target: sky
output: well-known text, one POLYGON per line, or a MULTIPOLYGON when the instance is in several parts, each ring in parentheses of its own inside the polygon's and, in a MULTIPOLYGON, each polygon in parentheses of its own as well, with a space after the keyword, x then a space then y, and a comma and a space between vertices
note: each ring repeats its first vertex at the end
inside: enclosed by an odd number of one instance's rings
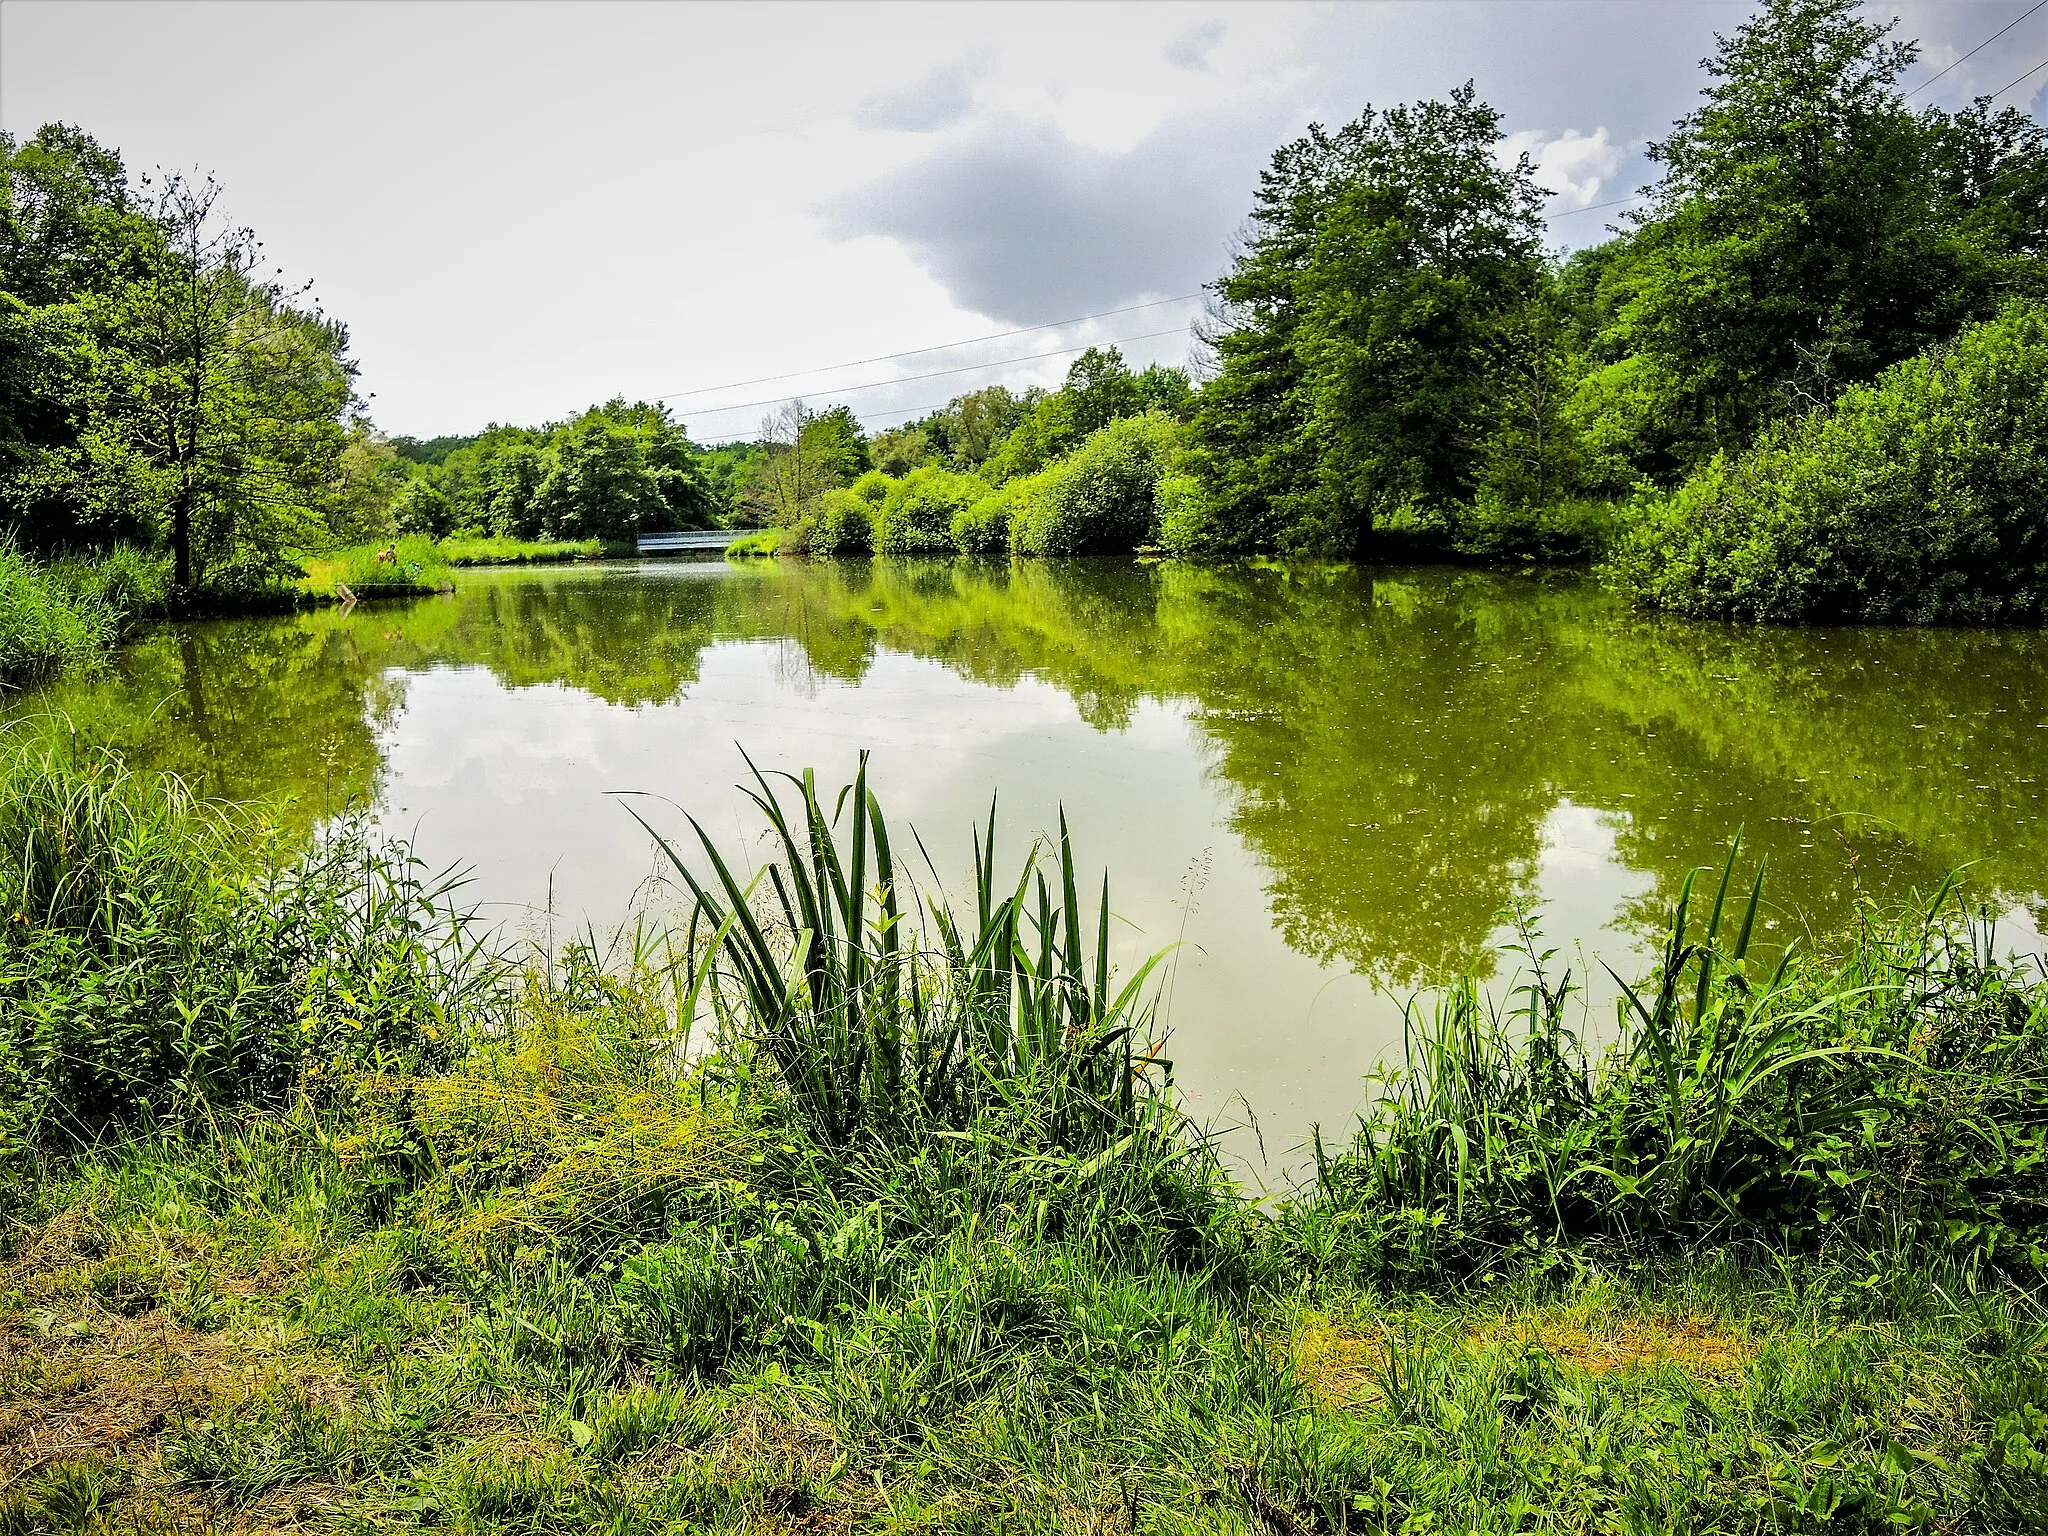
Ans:
MULTIPOLYGON (((1698 99, 1700 61, 1751 9, 1725 0, 1367 0, 1346 4, 994 4, 330 3, 0 2, 0 127, 18 136, 63 119, 122 151, 132 174, 158 167, 218 177, 228 210, 349 329, 371 415, 384 431, 424 436, 559 419, 603 398, 664 399, 702 442, 750 436, 779 399, 848 404, 876 431, 986 383, 1056 385, 1078 348, 1114 340, 1135 363, 1186 360, 1201 287, 1223 271, 1264 163, 1313 121, 1335 127, 1372 106, 1444 94, 1469 78, 1504 115, 1504 154, 1529 152, 1547 189, 1550 239, 1561 247, 1595 242, 1653 171, 1642 150, 1698 99)), ((2038 8, 1970 58, 1957 60, 2028 11, 2034 0, 1901 0, 1866 8, 1922 42, 1915 101, 1956 107, 2048 61, 2048 8, 2038 8)), ((2039 114, 2048 103, 2046 68, 2000 98, 2039 114)))

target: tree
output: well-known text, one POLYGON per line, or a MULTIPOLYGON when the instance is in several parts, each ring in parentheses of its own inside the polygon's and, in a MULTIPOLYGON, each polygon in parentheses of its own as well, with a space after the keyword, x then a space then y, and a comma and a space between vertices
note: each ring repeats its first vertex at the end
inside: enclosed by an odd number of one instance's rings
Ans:
POLYGON ((842 405, 821 413, 810 412, 800 400, 792 400, 762 422, 763 456, 752 465, 749 479, 741 495, 741 508, 757 522, 790 528, 803 519, 826 491, 848 485, 869 466, 868 443, 851 411, 842 405))
POLYGON ((404 534, 419 534, 435 538, 444 537, 452 531, 456 520, 455 510, 448 497, 425 478, 413 478, 406 481, 390 500, 387 516, 393 532, 404 534))
POLYGON ((1717 39, 1704 103, 1650 151, 1664 169, 1653 210, 1604 275, 1612 318, 1599 343, 1610 365, 1631 371, 1625 385, 1596 377, 1587 384, 1643 416, 1632 432, 1644 468, 1684 467, 1719 449, 1740 447, 1777 414, 1826 405, 1838 392, 1996 308, 2003 294, 2036 280, 2045 235, 2042 129, 2018 112, 1910 110, 1894 84, 1918 50, 1860 14, 1858 0, 1770 0, 1732 36, 1717 39))
POLYGON ((394 529, 394 509, 413 485, 423 483, 416 477, 409 477, 394 445, 362 421, 353 424, 339 457, 327 518, 331 533, 342 543, 358 543, 386 537, 394 529))
POLYGON ((132 264, 128 254, 155 237, 148 220, 131 202, 121 157, 72 127, 49 124, 23 144, 0 132, 0 515, 9 536, 28 549, 42 551, 153 534, 132 507, 114 507, 112 521, 96 525, 81 495, 73 461, 102 365, 92 323, 92 304, 119 284, 132 264))
POLYGON ((1527 158, 1504 168, 1495 157, 1501 118, 1467 83, 1445 101, 1368 111, 1333 135, 1319 126, 1279 151, 1262 177, 1251 235, 1219 289, 1225 326, 1211 337, 1221 364, 1196 420, 1220 518, 1238 546, 1357 552, 1376 523, 1394 514, 1434 514, 1471 497, 1483 468, 1501 362, 1515 318, 1541 287, 1537 190, 1527 158))
POLYGON ((287 550, 324 541, 326 505, 347 438, 345 417, 356 403, 344 327, 293 305, 307 287, 290 291, 260 273, 261 247, 250 231, 217 218, 218 186, 173 175, 155 184, 146 206, 156 236, 133 249, 128 278, 95 305, 95 325, 106 357, 89 426, 81 435, 75 467, 87 502, 127 499, 154 509, 172 551, 175 585, 188 589, 207 576, 236 566, 238 579, 263 579, 275 571, 287 550))

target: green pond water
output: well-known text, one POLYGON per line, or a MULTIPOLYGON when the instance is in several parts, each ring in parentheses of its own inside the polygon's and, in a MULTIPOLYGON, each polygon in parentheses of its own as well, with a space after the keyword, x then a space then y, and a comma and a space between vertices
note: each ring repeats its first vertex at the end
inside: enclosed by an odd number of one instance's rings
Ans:
POLYGON ((1120 963, 1178 942, 1169 982, 1170 1053, 1183 1094, 1254 1170, 1292 1165, 1310 1123, 1349 1124, 1368 1068, 1400 1047, 1403 1000, 1462 971, 1512 984, 1503 913, 1520 902, 1578 976, 1637 970, 1688 869, 1718 860, 1739 825, 1747 862, 1767 855, 1770 939, 1840 927, 1863 900, 1897 904, 1959 867, 2013 950, 2038 951, 2048 907, 2048 638, 2038 633, 1735 628, 1643 619, 1582 578, 1430 569, 1201 570, 1086 561, 1016 566, 678 562, 462 573, 454 595, 407 604, 162 628, 122 654, 110 672, 18 700, 15 714, 63 712, 81 733, 226 796, 282 798, 305 825, 356 801, 435 862, 470 866, 470 895, 515 933, 541 939, 678 905, 618 791, 652 792, 642 813, 679 831, 684 807, 736 845, 758 846, 738 791, 742 746, 765 768, 815 767, 828 785, 848 779, 861 748, 891 817, 916 826, 946 881, 965 881, 969 832, 998 791, 1009 857, 1067 813, 1084 865, 1111 870, 1120 963))

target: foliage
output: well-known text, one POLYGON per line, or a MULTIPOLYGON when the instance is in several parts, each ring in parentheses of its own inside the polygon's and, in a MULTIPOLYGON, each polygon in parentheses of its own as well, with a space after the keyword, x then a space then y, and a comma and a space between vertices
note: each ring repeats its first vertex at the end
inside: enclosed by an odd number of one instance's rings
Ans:
POLYGON ((1174 473, 1161 476, 1154 489, 1157 512, 1157 544, 1168 554, 1183 558, 1198 558, 1227 554, 1231 545, 1227 534, 1218 524, 1215 505, 1200 478, 1186 473, 1174 473))
POLYGON ((252 232, 220 220, 216 184, 144 178, 140 196, 131 193, 118 160, 70 130, 47 130, 27 147, 5 141, 8 236, 0 285, 27 344, 20 390, 35 400, 27 435, 14 446, 5 499, 16 510, 16 534, 41 548, 99 546, 124 538, 169 545, 179 588, 217 581, 231 588, 279 576, 285 550, 323 540, 331 518, 349 515, 337 502, 355 397, 345 330, 261 271, 261 249, 252 232), (97 258, 91 264, 52 258, 51 245, 68 253, 97 258))
POLYGON ((550 543, 589 540, 626 544, 640 533, 704 527, 715 521, 723 502, 707 460, 665 406, 617 398, 536 430, 498 425, 470 439, 437 439, 438 463, 429 456, 395 505, 401 530, 550 543), (405 515, 412 496, 423 513, 405 515))
POLYGON ((788 530, 783 546, 792 552, 824 556, 867 554, 873 549, 878 515, 876 504, 863 497, 858 487, 832 489, 820 496, 804 519, 788 530))
POLYGON ((1569 981, 1550 979, 1536 953, 1514 1014, 1491 1012, 1468 984, 1441 1001, 1433 1025, 1412 1025, 1408 1068, 1390 1075, 1352 1150, 1318 1162, 1318 1202, 1303 1210, 1298 1241, 1357 1271, 1414 1275, 1485 1272, 1590 1244, 1625 1251, 1741 1242, 1808 1254, 1847 1245, 1943 1255, 1963 1269, 2038 1273, 2048 1257, 2048 993, 2039 974, 1994 960, 1988 928, 1937 919, 1947 892, 1920 921, 1860 924, 1845 956, 1830 963, 1783 954, 1768 970, 1750 958, 1763 876, 1731 904, 1734 850, 1702 923, 1689 879, 1673 911, 1658 972, 1641 991, 1624 987, 1619 1034, 1596 1063, 1565 1029, 1569 981))
POLYGON ((954 514, 951 527, 952 544, 963 556, 992 557, 1006 555, 1010 549, 1012 514, 1021 496, 1030 495, 1034 482, 1032 477, 1010 481, 980 497, 954 514))
POLYGON ((1277 152, 1261 180, 1250 239, 1218 287, 1229 325, 1215 340, 1221 371, 1204 394, 1196 422, 1221 525, 1235 548, 1357 553, 1376 523, 1399 511, 1443 507, 1469 498, 1480 479, 1485 422, 1495 407, 1500 354, 1541 280, 1536 212, 1540 199, 1527 160, 1505 169, 1494 160, 1501 119, 1467 84, 1445 101, 1368 111, 1332 135, 1319 127, 1277 152))
POLYGON ((1484 492, 1452 519, 1450 545, 1457 553, 1492 560, 1515 558, 1553 562, 1593 560, 1607 551, 1614 542, 1622 511, 1615 503, 1595 498, 1553 499, 1520 503, 1484 492))
POLYGON ((812 512, 819 498, 829 491, 850 485, 871 467, 867 440, 852 412, 844 405, 813 413, 799 400, 793 400, 762 423, 762 455, 753 461, 740 495, 740 509, 758 523, 793 528, 812 512))
POLYGON ((429 880, 410 856, 371 845, 361 825, 345 822, 296 859, 275 826, 257 814, 201 802, 177 779, 138 777, 106 757, 16 743, 0 784, 0 909, 8 913, 0 948, 0 1156, 37 1145, 90 1139, 110 1124, 173 1121, 241 1102, 280 1104, 310 1077, 344 1067, 423 1066, 445 1059, 457 1017, 480 1005, 489 971, 443 883, 429 880))
POLYGON ((1811 407, 1994 311, 2005 293, 2038 286, 2041 236, 2048 231, 2048 136, 2020 111, 1909 109, 1894 83, 1918 54, 1848 0, 1769 0, 1708 59, 1705 101, 1651 151, 1664 167, 1653 210, 1605 267, 1603 302, 1611 314, 1597 345, 1612 367, 1627 361, 1650 376, 1656 407, 1632 430, 1631 460, 1644 469, 1695 464, 1717 451, 1736 452, 1774 417, 1811 407))
POLYGON ((1179 437, 1174 425, 1161 413, 1115 420, 1084 441, 1076 451, 1035 478, 1035 485, 1019 488, 1010 517, 1011 543, 1016 552, 1037 555, 1069 555, 1129 552, 1151 541, 1156 527, 1155 487, 1179 437))
POLYGON ((976 478, 928 466, 912 471, 889 488, 873 517, 873 548, 877 554, 952 553, 954 518, 986 494, 986 486, 976 478))
POLYGON ((1900 622, 2041 622, 2048 617, 2048 342, 2048 308, 2020 304, 1926 355, 1897 364, 1871 385, 1849 389, 1831 409, 1788 422, 1739 459, 1716 459, 1669 496, 1647 496, 1639 502, 1611 567, 1614 581, 1646 603, 1688 614, 1778 621, 1807 618, 1900 622))
MULTIPOLYGON (((1598 505, 1675 484, 1719 454, 1731 459, 1852 387, 2041 289, 2048 224, 2048 132, 2019 110, 1914 108, 1895 84, 1918 52, 1847 0, 1768 0, 1707 59, 1705 100, 1651 150, 1664 169, 1649 206, 1617 237, 1556 262, 1539 257, 1530 167, 1495 164, 1499 118, 1466 87, 1446 101, 1370 111, 1334 134, 1319 128, 1278 152, 1262 180, 1250 229, 1203 334, 1218 367, 1195 409, 1207 514, 1176 519, 1175 547, 1203 554, 1412 552, 1581 559, 1598 537, 1598 505)), ((1987 588, 1977 607, 1999 611, 2004 599, 1987 588)), ((1014 452, 1040 465, 1021 429, 1014 452)), ((1887 583, 1884 572, 1856 570, 1853 580, 1887 583)))
POLYGON ((1189 409, 1193 391, 1183 371, 1154 364, 1138 374, 1131 371, 1116 346, 1105 349, 1089 347, 1071 364, 1062 389, 1032 401, 1018 402, 1019 414, 1014 428, 986 456, 983 476, 994 484, 1037 471, 1077 448, 1084 440, 1118 420, 1155 411, 1178 415, 1189 409))
POLYGON ((393 532, 409 535, 420 535, 433 539, 445 538, 453 531, 456 515, 454 505, 439 489, 426 479, 409 479, 394 494, 388 511, 393 532))

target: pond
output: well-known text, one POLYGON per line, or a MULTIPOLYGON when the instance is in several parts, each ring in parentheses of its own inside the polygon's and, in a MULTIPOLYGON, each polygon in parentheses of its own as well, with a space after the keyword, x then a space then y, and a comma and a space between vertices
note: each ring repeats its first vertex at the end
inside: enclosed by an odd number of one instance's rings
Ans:
POLYGON ((2048 886, 2048 638, 2039 633, 1711 627, 1635 616, 1580 575, 1321 568, 1213 570, 1088 561, 1020 565, 678 562, 462 572, 454 595, 405 604, 160 628, 123 653, 109 672, 30 695, 14 713, 61 711, 83 735, 226 796, 284 799, 303 824, 360 803, 429 859, 471 868, 470 895, 517 933, 545 941, 677 904, 621 791, 664 831, 685 832, 685 809, 734 846, 759 847, 739 793, 743 748, 766 769, 816 768, 826 786, 849 780, 861 748, 891 819, 915 825, 945 881, 964 882, 970 834, 998 795, 1006 865, 1066 813, 1084 867, 1110 870, 1119 964, 1175 944, 1165 983, 1176 1081, 1201 1118, 1228 1127, 1234 1160, 1255 1171, 1295 1165, 1310 1122, 1348 1127, 1370 1067, 1400 1049, 1403 1001, 1464 972, 1512 985, 1511 913, 1519 907, 1578 977, 1639 970, 1688 869, 1719 862, 1740 827, 1745 873, 1765 857, 1770 940, 1840 928, 1863 902, 1899 904, 1959 868, 2012 949, 2038 949, 2048 886))

